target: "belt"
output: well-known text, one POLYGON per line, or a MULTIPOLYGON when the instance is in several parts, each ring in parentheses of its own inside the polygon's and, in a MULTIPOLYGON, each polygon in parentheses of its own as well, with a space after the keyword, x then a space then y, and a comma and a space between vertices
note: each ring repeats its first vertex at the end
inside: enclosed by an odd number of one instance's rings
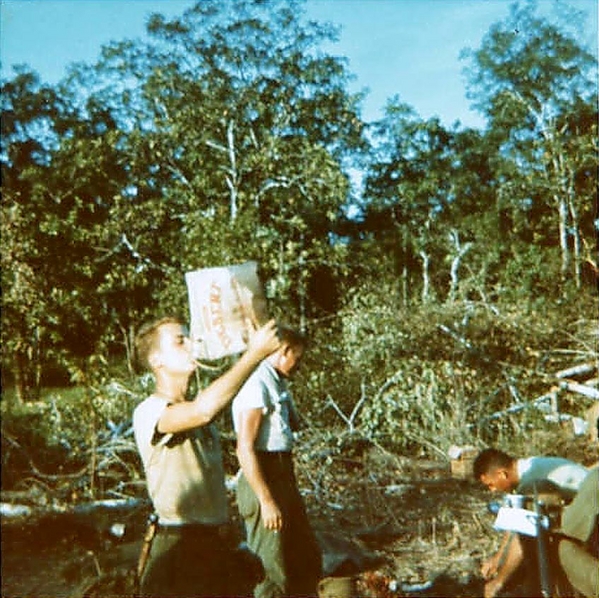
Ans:
POLYGON ((292 453, 289 451, 255 451, 260 461, 270 462, 287 463, 292 462, 292 453))
POLYGON ((196 523, 174 524, 167 524, 159 523, 157 529, 158 533, 168 535, 182 535, 195 534, 214 537, 221 537, 227 532, 227 528, 226 524, 206 524, 196 523))

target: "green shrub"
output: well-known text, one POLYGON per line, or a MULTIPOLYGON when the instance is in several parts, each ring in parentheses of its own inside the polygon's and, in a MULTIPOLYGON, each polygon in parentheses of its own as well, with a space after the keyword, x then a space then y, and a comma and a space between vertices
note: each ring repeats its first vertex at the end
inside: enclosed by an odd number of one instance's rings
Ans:
POLYGON ((480 415, 475 398, 472 394, 471 381, 475 375, 474 371, 462 369, 450 362, 423 362, 417 359, 403 361, 394 374, 371 399, 365 402, 360 418, 360 427, 367 437, 388 448, 403 454, 418 452, 446 455, 449 447, 454 444, 471 444, 474 440, 473 431, 476 418, 480 415))
POLYGON ((131 413, 140 396, 136 390, 130 390, 121 383, 112 381, 101 387, 69 387, 57 389, 45 389, 40 401, 20 404, 13 397, 11 391, 5 392, 2 402, 3 433, 2 438, 2 486, 4 490, 13 489, 33 480, 53 490, 55 494, 66 496, 70 494, 96 494, 98 484, 103 485, 109 477, 117 485, 122 474, 139 479, 140 470, 131 430, 131 413))

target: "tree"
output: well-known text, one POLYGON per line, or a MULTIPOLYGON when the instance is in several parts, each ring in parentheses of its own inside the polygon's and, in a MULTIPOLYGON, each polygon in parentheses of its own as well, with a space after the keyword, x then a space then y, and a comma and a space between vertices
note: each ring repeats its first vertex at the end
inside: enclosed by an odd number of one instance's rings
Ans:
POLYGON ((319 53, 319 44, 335 35, 331 27, 301 22, 301 3, 238 0, 225 6, 213 0, 199 3, 171 22, 156 14, 149 23, 150 43, 116 42, 105 47, 99 64, 73 66, 68 77, 54 88, 41 85, 33 73, 25 73, 3 86, 3 166, 5 203, 3 208, 3 284, 5 291, 3 334, 16 350, 3 356, 13 369, 29 366, 34 351, 76 371, 78 358, 94 354, 109 355, 123 340, 129 354, 137 323, 154 312, 186 312, 185 271, 255 258, 262 263, 275 306, 287 306, 286 316, 305 325, 312 312, 310 298, 314 277, 327 270, 334 279, 345 265, 344 246, 332 242, 331 230, 348 197, 349 184, 341 163, 363 144, 357 97, 346 93, 347 74, 342 60, 319 53))
MULTIPOLYGON (((349 184, 340 163, 350 152, 363 145, 357 100, 344 89, 348 75, 341 60, 318 53, 318 46, 335 33, 327 26, 301 22, 301 3, 237 0, 231 3, 201 2, 171 22, 156 14, 148 23, 153 42, 147 46, 123 43, 107 48, 98 69, 107 79, 111 74, 136 83, 121 93, 131 111, 122 122, 134 123, 129 138, 132 190, 128 210, 141 204, 162 223, 160 239, 164 257, 173 273, 250 258, 259 259, 272 283, 271 295, 299 307, 296 316, 306 320, 310 274, 325 265, 337 268, 335 255, 341 248, 331 250, 330 231, 348 197, 349 184)), ((157 236, 147 225, 134 234, 140 254, 149 256, 157 236)))
POLYGON ((66 370, 77 371, 77 361, 95 353, 106 356, 115 343, 113 313, 128 302, 129 292, 114 300, 107 297, 123 280, 114 278, 108 294, 104 292, 114 273, 115 252, 104 252, 103 242, 110 227, 111 206, 121 190, 126 188, 125 162, 119 149, 122 144, 122 132, 101 104, 81 102, 64 84, 55 89, 41 85, 34 73, 24 72, 3 85, 3 141, 7 144, 3 154, 4 202, 2 207, 3 247, 3 285, 4 293, 2 330, 8 352, 4 354, 4 366, 13 373, 19 398, 36 398, 42 378, 42 371, 60 370, 63 378, 66 370))
POLYGON ((1 92, 2 111, 1 162, 3 186, 3 200, 1 208, 2 257, 2 370, 13 373, 19 400, 36 399, 39 393, 41 376, 41 355, 49 335, 47 315, 50 300, 43 279, 43 251, 40 240, 44 235, 43 215, 40 210, 34 209, 32 201, 36 181, 43 180, 49 172, 50 152, 56 141, 54 123, 60 111, 60 100, 51 88, 42 85, 35 73, 21 68, 12 81, 3 81, 1 92))
POLYGON ((452 182, 453 142, 453 133, 445 129, 436 118, 423 122, 411 108, 395 98, 388 103, 384 119, 375 125, 378 142, 378 155, 373 162, 365 182, 365 193, 367 204, 364 228, 382 243, 389 244, 391 253, 396 256, 396 273, 403 282, 404 303, 408 300, 407 284, 409 269, 419 259, 421 276, 421 298, 424 303, 434 296, 435 287, 431 281, 431 262, 439 263, 446 252, 443 241, 444 217, 449 205, 456 198, 452 182))
POLYGON ((560 272, 564 281, 574 273, 575 283, 580 286, 580 224, 577 216, 591 197, 577 194, 575 181, 582 162, 597 161, 592 127, 584 131, 574 126, 578 119, 576 115, 587 110, 584 106, 590 104, 597 95, 596 60, 576 40, 545 19, 536 16, 536 3, 529 2, 525 4, 514 4, 508 19, 493 26, 485 37, 481 49, 464 54, 471 59, 469 95, 478 107, 489 119, 489 135, 496 146, 502 168, 496 172, 504 188, 502 192, 516 211, 523 208, 530 213, 534 210, 540 215, 535 235, 547 241, 547 217, 551 214, 557 225, 557 234, 553 238, 559 246, 561 257, 560 272), (575 251, 573 271, 571 249, 573 244, 575 251))

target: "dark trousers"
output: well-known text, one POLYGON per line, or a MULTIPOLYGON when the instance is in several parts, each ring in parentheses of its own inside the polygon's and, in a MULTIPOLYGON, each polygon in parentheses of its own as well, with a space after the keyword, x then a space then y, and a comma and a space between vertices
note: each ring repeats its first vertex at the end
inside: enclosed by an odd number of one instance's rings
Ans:
POLYGON ((140 596, 145 598, 217 597, 251 596, 253 586, 258 578, 256 564, 251 562, 253 558, 236 549, 232 535, 226 528, 201 525, 189 525, 177 527, 159 527, 152 544, 148 561, 140 582, 140 596))
MULTIPOLYGON (((523 562, 515 572, 502 591, 500 595, 509 598, 537 598, 543 595, 542 591, 541 572, 539 560, 538 538, 523 535, 519 535, 523 553, 523 562)), ((545 550, 545 556, 552 596, 572 596, 571 588, 559 566, 557 555, 557 544, 554 538, 548 534, 546 539, 545 550)))
POLYGON ((280 598, 286 596, 315 596, 317 592, 317 585, 322 573, 322 558, 320 548, 310 525, 306 512, 304 503, 298 490, 293 468, 292 456, 288 453, 259 453, 259 464, 275 501, 281 510, 284 522, 282 530, 278 533, 266 529, 262 521, 258 499, 243 475, 239 479, 237 491, 238 508, 245 524, 248 546, 261 560, 265 575, 264 579, 255 587, 254 594, 255 598, 280 598))

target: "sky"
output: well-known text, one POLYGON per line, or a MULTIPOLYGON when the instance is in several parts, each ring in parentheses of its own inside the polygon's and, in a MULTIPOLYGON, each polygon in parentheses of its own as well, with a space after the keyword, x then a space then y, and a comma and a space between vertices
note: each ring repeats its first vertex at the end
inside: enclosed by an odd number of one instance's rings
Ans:
MULTIPOLYGON (((348 70, 356 76, 350 87, 350 91, 369 90, 363 106, 363 117, 367 122, 380 118, 386 101, 395 95, 414 108, 421 118, 439 117, 446 127, 458 121, 465 127, 484 127, 483 118, 471 109, 466 98, 466 82, 462 72, 466 63, 459 60, 460 51, 466 47, 477 49, 490 26, 508 17, 511 0, 307 0, 307 17, 319 21, 329 21, 341 25, 340 42, 324 49, 332 54, 345 56, 349 59, 348 70)), ((2 78, 11 77, 13 64, 26 64, 38 73, 44 82, 54 84, 66 75, 66 66, 77 61, 92 63, 98 58, 101 46, 111 41, 143 37, 148 14, 158 12, 168 17, 178 15, 194 4, 194 0, 0 0, 0 56, 2 78)), ((588 13, 587 29, 583 41, 597 54, 597 0, 561 0, 565 4, 588 13)), ((540 0, 542 9, 549 9, 553 0, 540 0)))

